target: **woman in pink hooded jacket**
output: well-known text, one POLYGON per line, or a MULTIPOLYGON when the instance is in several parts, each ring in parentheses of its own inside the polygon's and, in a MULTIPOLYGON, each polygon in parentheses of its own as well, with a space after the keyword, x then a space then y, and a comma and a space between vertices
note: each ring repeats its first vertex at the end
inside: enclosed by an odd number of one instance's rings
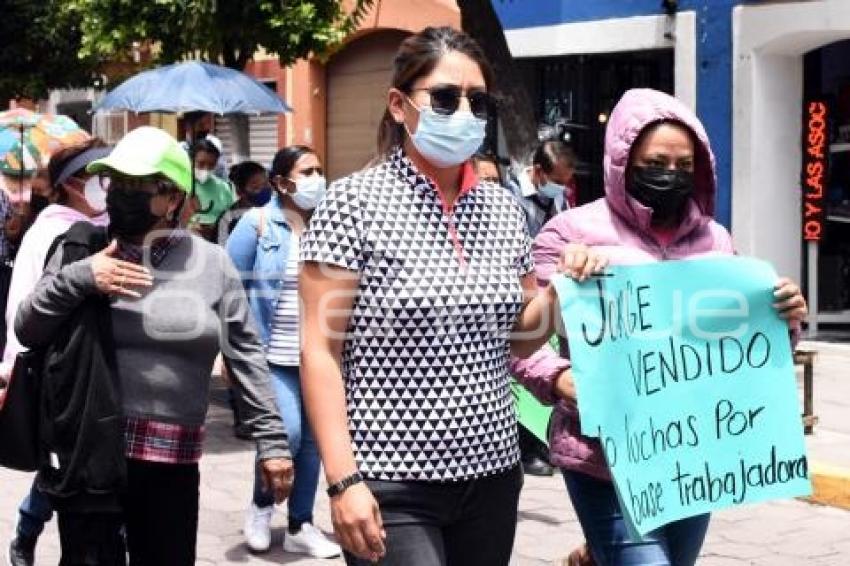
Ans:
MULTIPOLYGON (((725 228, 713 220, 716 186, 714 159, 705 130, 694 113, 674 97, 650 89, 628 90, 612 112, 606 133, 604 158, 605 196, 589 204, 565 212, 552 219, 537 236, 534 247, 534 257, 539 285, 547 285, 561 261, 566 244, 584 244, 592 251, 576 253, 600 257, 616 265, 734 254, 733 243, 725 228)), ((561 357, 544 348, 526 360, 513 359, 513 369, 518 379, 543 402, 556 405, 550 426, 551 463, 562 469, 569 493, 584 532, 592 558, 599 565, 691 565, 696 561, 707 529, 709 517, 704 515, 677 521, 655 530, 639 542, 630 541, 599 441, 581 435, 571 374, 566 369, 566 341, 562 341, 561 357)), ((798 286, 784 278, 776 284, 776 307, 795 332, 807 310, 798 286)), ((598 261, 581 257, 578 263, 598 261)))

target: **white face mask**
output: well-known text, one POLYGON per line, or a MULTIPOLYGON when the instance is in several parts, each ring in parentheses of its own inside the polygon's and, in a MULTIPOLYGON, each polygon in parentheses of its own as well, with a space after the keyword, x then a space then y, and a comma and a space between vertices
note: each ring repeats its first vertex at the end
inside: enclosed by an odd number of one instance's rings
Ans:
POLYGON ((295 181, 296 188, 296 192, 290 195, 298 208, 305 210, 314 210, 324 196, 326 189, 326 177, 319 175, 312 175, 307 177, 301 177, 295 181))
POLYGON ((99 176, 92 176, 86 183, 84 187, 84 196, 86 200, 93 209, 97 211, 102 211, 106 209, 106 201, 107 189, 109 185, 109 179, 101 179, 99 176))
POLYGON ((195 177, 198 183, 202 184, 206 183, 209 179, 212 173, 210 170, 205 169, 201 169, 195 168, 194 173, 195 173, 195 177))

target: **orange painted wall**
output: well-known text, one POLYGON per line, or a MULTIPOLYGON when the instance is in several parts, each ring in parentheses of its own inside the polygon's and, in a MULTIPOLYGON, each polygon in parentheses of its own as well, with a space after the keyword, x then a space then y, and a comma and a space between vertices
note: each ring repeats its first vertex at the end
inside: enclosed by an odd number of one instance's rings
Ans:
MULTIPOLYGON (((316 59, 300 60, 290 67, 282 69, 275 57, 250 62, 245 71, 260 79, 272 79, 277 81, 277 91, 295 111, 280 117, 278 124, 278 138, 280 147, 293 144, 302 144, 312 146, 324 161, 326 154, 326 126, 327 82, 325 65, 316 59)), ((376 31, 391 29, 405 30, 414 33, 425 27, 445 25, 460 28, 460 14, 454 0, 377 0, 361 24, 360 28, 347 40, 350 41, 376 31)), ((345 0, 346 9, 350 9, 353 4, 352 0, 345 0)))

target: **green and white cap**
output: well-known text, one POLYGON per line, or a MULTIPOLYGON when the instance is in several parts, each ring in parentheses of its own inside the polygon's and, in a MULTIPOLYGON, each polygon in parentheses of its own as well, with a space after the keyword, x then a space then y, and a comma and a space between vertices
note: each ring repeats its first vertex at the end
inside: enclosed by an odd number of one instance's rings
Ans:
POLYGON ((171 180, 187 193, 191 192, 192 180, 192 168, 191 161, 187 153, 173 137, 163 130, 148 126, 143 126, 133 130, 124 136, 107 157, 93 161, 86 168, 89 173, 108 173, 112 171, 134 177, 148 176, 161 174, 171 180))

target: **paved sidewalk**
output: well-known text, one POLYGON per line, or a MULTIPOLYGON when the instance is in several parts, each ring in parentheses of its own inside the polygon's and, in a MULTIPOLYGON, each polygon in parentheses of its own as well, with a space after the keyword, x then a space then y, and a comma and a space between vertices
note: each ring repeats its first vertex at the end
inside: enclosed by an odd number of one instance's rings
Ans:
POLYGON ((811 461, 850 469, 850 392, 850 344, 832 344, 824 342, 804 342, 800 345, 819 351, 814 363, 814 411, 820 422, 815 426, 813 435, 807 436, 807 446, 811 461))
MULTIPOLYGON (((753 565, 774 566, 841 566, 850 564, 850 512, 799 501, 782 501, 744 507, 715 514, 699 564, 710 566, 753 565)), ((244 510, 251 490, 251 467, 253 455, 250 443, 235 440, 230 433, 228 412, 223 402, 217 400, 211 409, 206 454, 202 462, 201 506, 197 564, 205 566, 231 564, 297 564, 305 566, 342 565, 342 560, 311 560, 283 553, 281 547, 284 525, 284 513, 277 513, 274 523, 274 550, 260 557, 251 555, 245 550, 240 532, 244 510)), ((582 540, 581 531, 570 506, 563 484, 557 476, 552 478, 527 477, 520 504, 520 519, 512 564, 520 566, 560 565, 563 557, 582 540)), ((0 542, 5 552, 15 516, 16 506, 29 488, 30 475, 0 469, 0 542)), ((52 565, 58 562, 58 540, 55 522, 51 522, 40 542, 37 555, 37 564, 52 565)), ((324 529, 330 529, 327 499, 321 494, 316 507, 316 524, 324 529)))

